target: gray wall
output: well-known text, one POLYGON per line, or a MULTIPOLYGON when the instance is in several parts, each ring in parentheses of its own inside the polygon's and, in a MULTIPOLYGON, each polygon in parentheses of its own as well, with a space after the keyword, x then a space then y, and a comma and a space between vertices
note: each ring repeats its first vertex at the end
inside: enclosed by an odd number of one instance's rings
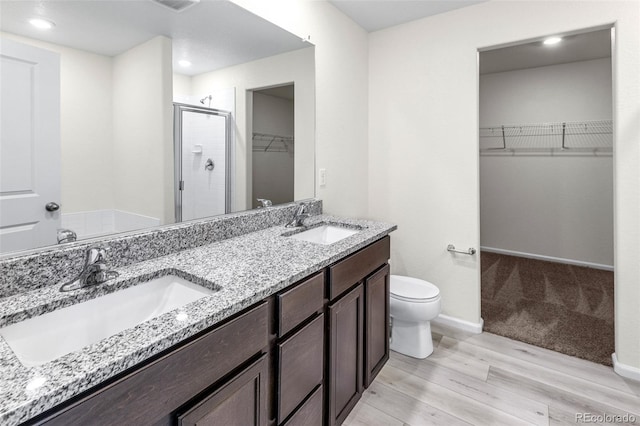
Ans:
MULTIPOLYGON (((496 249, 602 265, 613 266, 613 158, 609 156, 532 156, 520 154, 516 156, 480 156, 480 190, 481 246, 496 249)), ((611 119, 611 58, 595 60, 485 75, 480 76, 480 126, 611 119)))
MULTIPOLYGON (((257 207, 257 198, 266 198, 277 204, 294 201, 294 157, 293 152, 253 151, 252 170, 253 207, 257 207)), ((289 137, 294 137, 294 102, 289 100, 254 92, 253 97, 253 132, 289 137)), ((281 147, 282 143, 275 143, 273 147, 281 147)))

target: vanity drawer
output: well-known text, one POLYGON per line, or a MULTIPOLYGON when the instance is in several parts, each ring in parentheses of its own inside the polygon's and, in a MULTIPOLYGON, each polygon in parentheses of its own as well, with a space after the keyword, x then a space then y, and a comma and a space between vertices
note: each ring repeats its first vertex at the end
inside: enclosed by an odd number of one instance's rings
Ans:
POLYGON ((387 262, 390 256, 390 237, 386 236, 380 240, 351 255, 345 259, 337 263, 329 268, 329 299, 333 300, 387 262))
POLYGON ((268 316, 267 303, 263 301, 260 305, 219 327, 148 363, 108 385, 97 390, 72 404, 44 417, 38 424, 69 426, 74 425, 99 425, 170 424, 172 417, 172 412, 259 352, 268 345, 268 316))
POLYGON ((324 270, 297 285, 293 288, 276 296, 278 311, 278 335, 282 336, 293 329, 305 320, 323 308, 324 298, 324 285, 325 277, 324 270))
POLYGON ((323 380, 324 352, 324 314, 320 314, 310 323, 283 342, 277 345, 278 359, 278 391, 277 396, 278 424, 287 418, 295 409, 323 380))
POLYGON ((322 426, 323 414, 323 387, 319 386, 308 399, 293 415, 288 421, 283 424, 283 426, 322 426))

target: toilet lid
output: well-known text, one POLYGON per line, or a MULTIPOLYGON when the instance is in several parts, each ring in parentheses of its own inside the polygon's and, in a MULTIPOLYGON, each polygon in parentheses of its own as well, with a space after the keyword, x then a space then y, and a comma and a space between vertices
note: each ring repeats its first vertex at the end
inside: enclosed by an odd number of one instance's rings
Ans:
POLYGON ((420 300, 422 301, 435 298, 439 296, 439 289, 434 285, 426 281, 410 277, 395 275, 391 275, 390 280, 390 293, 391 297, 402 300, 420 300))

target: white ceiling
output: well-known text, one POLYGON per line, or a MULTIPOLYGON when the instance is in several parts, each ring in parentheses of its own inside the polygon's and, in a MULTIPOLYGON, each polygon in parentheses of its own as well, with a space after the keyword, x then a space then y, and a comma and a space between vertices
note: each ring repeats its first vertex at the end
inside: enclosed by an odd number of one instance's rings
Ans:
POLYGON ((546 66, 581 61, 603 58, 611 56, 611 29, 602 30, 579 34, 564 36, 560 43, 548 46, 543 44, 541 40, 498 49, 481 52, 479 62, 480 74, 485 74, 546 66))
POLYGON ((396 0, 392 1, 388 0, 329 0, 332 4, 364 29, 371 32, 422 18, 481 3, 488 0, 396 0))
POLYGON ((228 1, 218 0, 204 0, 181 12, 176 12, 148 0, 71 0, 59 1, 21 0, 21 1, 0 1, 0 30, 7 32, 109 56, 114 56, 158 35, 163 35, 173 39, 173 52, 174 68, 179 73, 191 75, 231 66, 310 46, 299 38, 228 1), (47 31, 37 30, 28 23, 29 18, 41 17, 54 21, 56 25, 54 29, 47 31), (193 65, 188 68, 180 68, 176 62, 182 59, 189 59, 193 65))
MULTIPOLYGON (((148 0, 78 0, 50 1, 32 0, 10 1, 0 0, 0 30, 7 32, 110 56, 114 56, 158 35, 165 35, 173 40, 174 69, 181 74, 194 75, 310 46, 297 37, 228 1, 218 0, 203 0, 182 12, 175 12, 148 0), (42 17, 55 21, 56 27, 49 31, 38 30, 27 23, 31 17, 42 17), (189 68, 178 67, 177 60, 188 59, 194 64, 189 68)), ((480 62, 480 73, 484 74, 599 58, 610 56, 610 30, 603 30, 589 33, 566 36, 560 44, 546 47, 539 41, 482 52, 480 62)), ((481 1, 383 0, 330 0, 333 4, 366 29, 371 31, 474 4, 481 1)))
MULTIPOLYGON (((601 30, 592 32, 565 36, 562 42, 556 45, 548 46, 542 44, 542 38, 536 41, 499 49, 482 52, 480 56, 480 73, 483 74, 530 68, 602 58, 611 56, 610 47, 611 43, 610 30, 601 30)), ((367 31, 371 32, 430 16, 481 3, 485 0, 328 0, 335 6, 367 31)))

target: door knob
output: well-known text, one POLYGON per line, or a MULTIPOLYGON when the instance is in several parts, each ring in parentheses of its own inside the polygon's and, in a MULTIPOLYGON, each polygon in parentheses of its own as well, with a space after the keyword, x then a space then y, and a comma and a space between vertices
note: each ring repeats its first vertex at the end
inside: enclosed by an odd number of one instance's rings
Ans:
POLYGON ((50 202, 45 205, 45 209, 50 212, 53 212, 59 210, 60 206, 60 205, 54 202, 50 202))

